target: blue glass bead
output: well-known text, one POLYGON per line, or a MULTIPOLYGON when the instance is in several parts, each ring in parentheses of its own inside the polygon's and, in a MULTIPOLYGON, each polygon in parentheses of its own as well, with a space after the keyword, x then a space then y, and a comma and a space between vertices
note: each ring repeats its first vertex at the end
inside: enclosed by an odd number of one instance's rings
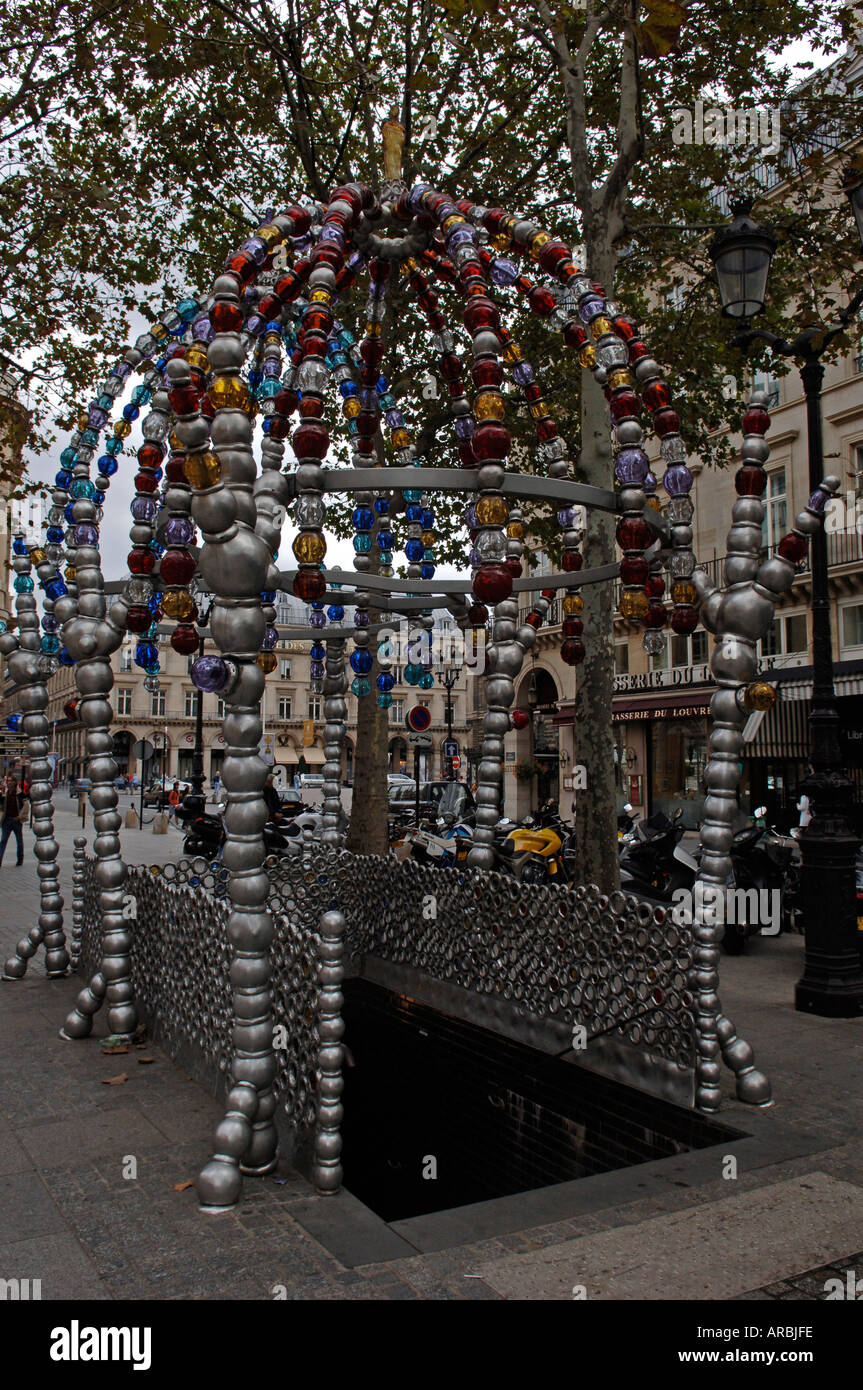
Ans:
POLYGON ((110 455, 117 456, 123 452, 123 443, 121 438, 114 436, 107 441, 105 445, 106 452, 110 455))
POLYGON ((122 418, 126 421, 130 423, 134 421, 139 417, 140 411, 138 407, 130 403, 124 406, 122 412, 122 418))
POLYGON ((149 640, 138 641, 135 654, 135 663, 141 667, 145 667, 149 664, 158 659, 158 649, 155 643, 149 640))
POLYGON ((428 547, 424 549, 423 556, 423 560, 427 562, 434 562, 436 557, 432 548, 428 547))
POLYGON ((64 508, 64 515, 66 522, 70 524, 74 523, 74 502, 70 501, 64 508))
POLYGON ((423 669, 421 665, 413 662, 404 667, 404 678, 406 682, 411 685, 416 685, 419 681, 423 673, 423 669))
POLYGON ((144 669, 147 675, 154 675, 158 674, 161 668, 158 659, 156 659, 145 666, 144 669))
POLYGON ((352 524, 355 530, 360 531, 366 531, 371 530, 374 524, 374 514, 371 508, 363 506, 355 508, 352 512, 351 517, 352 524))
POLYGON ((379 515, 385 515, 389 513, 390 509, 390 501, 386 498, 377 498, 374 503, 374 511, 379 515))
POLYGON ((189 323, 198 315, 199 307, 196 301, 190 298, 185 298, 178 303, 176 307, 176 311, 184 322, 189 323))
POLYGON ((373 662, 372 653, 365 649, 358 649, 351 653, 350 660, 350 664, 353 671, 360 675, 367 675, 372 668, 373 662))
POLYGON ((267 604, 274 604, 276 599, 276 591, 266 591, 261 591, 260 596, 261 602, 267 604))
POLYGON ((89 479, 75 479, 72 484, 70 490, 72 497, 80 499, 85 498, 92 499, 96 491, 94 484, 89 479))
POLYGON ((113 396, 106 392, 99 395, 96 402, 96 405, 103 410, 109 412, 113 408, 114 400, 113 396))
POLYGON ((97 461, 97 467, 102 475, 109 478, 115 475, 118 470, 118 465, 116 461, 112 456, 106 454, 101 456, 97 461))
POLYGON ((346 328, 342 328, 339 333, 339 339, 343 346, 348 347, 352 346, 356 343, 356 339, 352 332, 346 328))
POLYGON ((405 546, 405 553, 408 560, 413 563, 421 562, 424 557, 425 548, 421 540, 417 539, 409 539, 405 546))
POLYGON ((94 491, 93 498, 94 501, 97 505, 101 505, 104 501, 106 495, 104 491, 98 489, 94 491))
POLYGON ((376 686, 379 691, 384 692, 388 692, 392 690, 395 684, 395 678, 391 673, 387 672, 379 675, 376 680, 376 686))
POLYGON ((343 399, 356 396, 358 393, 358 389, 355 383, 349 380, 345 380, 339 384, 339 392, 343 399))
POLYGON ((14 732, 19 729, 21 722, 21 715, 16 713, 8 716, 5 721, 7 730, 14 732))
POLYGON ((393 696, 387 692, 378 693, 377 699, 377 703, 380 708, 386 709, 391 707, 393 703, 393 696))
POLYGON ((13 588, 17 594, 28 594, 33 592, 34 584, 32 577, 28 575, 20 574, 15 577, 13 588))
POLYGON ((70 667, 75 665, 75 661, 66 648, 62 648, 59 654, 59 660, 60 664, 66 667, 70 667))
POLYGON ((60 470, 55 477, 55 486, 63 490, 68 490, 73 480, 73 474, 64 470, 60 470))
POLYGON ((41 638, 41 649, 44 653, 51 654, 57 654, 60 650, 60 639, 54 635, 46 634, 41 638))
POLYGON ((62 452, 60 456, 60 463, 65 468, 72 468, 78 459, 78 451, 70 447, 66 447, 62 452))
POLYGON ((419 688, 426 690, 432 688, 434 684, 434 678, 431 672, 425 671, 417 683, 419 688))
POLYGON ((358 435, 358 426, 356 420, 353 419, 348 421, 347 429, 348 435, 352 437, 358 435))
POLYGON ((435 519, 434 514, 430 509, 423 509, 420 520, 423 530, 430 530, 433 528, 435 519))
POLYGON ((377 536, 377 545, 380 550, 390 551, 394 548, 395 542, 395 537, 393 533, 387 530, 380 530, 377 536))
POLYGON ((424 580, 428 580, 433 578, 435 573, 435 565, 430 563, 423 563, 421 566, 421 578, 424 580))
POLYGON ((282 388, 281 381, 276 377, 267 377, 261 384, 256 393, 258 399, 269 399, 274 397, 279 393, 282 388))
POLYGON ((327 617, 332 621, 341 621, 344 617, 344 607, 341 605, 332 605, 327 608, 327 617))
POLYGON ((368 533, 359 533, 353 539, 353 548, 357 554, 365 554, 370 552, 372 548, 372 536, 368 533))
POLYGON ((52 527, 47 528, 46 535, 46 539, 49 544, 61 544, 65 538, 61 527, 52 527))
POLYGON ((95 448, 99 442, 99 435, 97 430, 91 429, 85 429, 81 435, 80 443, 84 444, 86 447, 95 448))
POLYGON ((422 514, 422 508, 415 504, 411 504, 406 507, 405 517, 407 521, 411 523, 417 523, 421 522, 422 514))
POLYGON ((422 495, 422 491, 418 489, 408 489, 403 491, 403 497, 406 502, 420 502, 422 495))
POLYGON ((139 406, 147 404, 152 398, 153 392, 147 385, 139 385, 131 392, 130 401, 131 405, 139 406))
POLYGON ((393 551, 380 551, 378 558, 380 563, 386 566, 391 565, 393 560, 393 551))
POLYGON ((367 677, 356 677, 351 684, 351 690, 354 695, 359 698, 363 698, 369 695, 371 691, 371 684, 367 677))
POLYGON ((261 370, 249 370, 248 378, 250 386, 257 387, 263 380, 263 375, 261 370))
POLYGON ((25 541, 22 537, 17 537, 13 542, 12 548, 14 555, 23 556, 29 554, 27 545, 25 541))
POLYGON ((310 649, 310 659, 316 661, 321 661, 325 660, 326 654, 326 649, 324 644, 315 642, 310 649))

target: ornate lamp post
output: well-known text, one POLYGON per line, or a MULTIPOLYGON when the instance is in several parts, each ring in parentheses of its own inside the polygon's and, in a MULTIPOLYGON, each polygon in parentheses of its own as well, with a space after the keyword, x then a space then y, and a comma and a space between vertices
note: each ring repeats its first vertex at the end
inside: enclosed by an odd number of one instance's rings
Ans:
MULTIPOLYGON (((460 677, 462 668, 460 663, 453 661, 447 661, 440 671, 440 680, 446 691, 446 711, 447 741, 452 743, 453 713, 452 691, 460 677)), ((446 757, 446 780, 450 781, 454 780, 454 770, 451 756, 446 757)))
MULTIPOLYGON (((849 1017, 863 1013, 863 981, 858 954, 854 863, 858 842, 848 818, 855 787, 843 769, 839 736, 840 721, 834 684, 828 579, 827 535, 823 526, 811 535, 813 642, 813 697, 810 718, 810 775, 800 786, 811 801, 812 819, 801 835, 803 913, 806 938, 804 973, 796 988, 796 1009, 828 1017, 849 1017)), ((821 394, 824 372, 822 357, 832 342, 845 330, 863 302, 862 288, 839 315, 837 323, 826 327, 821 323, 805 328, 791 341, 763 329, 749 329, 736 335, 735 344, 745 350, 753 341, 767 342, 773 353, 798 362, 807 406, 810 505, 824 509, 828 494, 817 491, 823 476, 823 448, 821 394)), ((747 320, 763 308, 775 238, 748 218, 751 202, 733 204, 734 222, 716 235, 709 250, 716 269, 724 314, 747 320)), ((863 174, 857 173, 857 182, 845 181, 863 242, 863 174)))

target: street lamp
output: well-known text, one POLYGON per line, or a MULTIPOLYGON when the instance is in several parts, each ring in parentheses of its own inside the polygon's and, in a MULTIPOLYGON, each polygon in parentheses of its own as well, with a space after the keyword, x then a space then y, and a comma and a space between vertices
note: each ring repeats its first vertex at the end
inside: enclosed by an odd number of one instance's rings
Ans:
MULTIPOLYGON (((204 778, 203 755, 203 690, 196 689, 195 738, 192 763, 192 771, 190 779, 192 790, 184 799, 184 804, 195 817, 203 815, 206 807, 206 798, 203 791, 204 778)), ((198 656, 203 657, 205 648, 205 630, 208 626, 209 619, 215 596, 207 590, 202 580, 196 579, 189 588, 198 610, 196 621, 199 631, 199 641, 198 656)))
MULTIPOLYGON (((834 683, 828 577, 827 535, 823 526, 812 535, 813 695, 810 717, 810 774, 799 789, 809 797, 813 819, 800 835, 802 858, 801 889, 806 944, 803 976, 797 984, 795 1002, 797 1010, 829 1017, 851 1017, 863 1013, 863 985, 857 941, 855 862, 858 840, 848 820, 855 788, 842 766, 839 715, 834 683)), ((737 333, 734 343, 745 351, 755 340, 767 343, 774 354, 793 359, 799 366, 807 407, 810 502, 823 509, 825 494, 817 491, 823 477, 823 448, 821 392, 825 370, 821 358, 835 339, 843 333, 863 302, 862 288, 831 325, 816 324, 802 330, 792 342, 760 328, 737 333)), ((763 308, 769 266, 776 239, 748 219, 749 205, 735 204, 733 225, 716 235, 710 248, 725 314, 746 319, 763 308)), ((858 184, 848 188, 863 243, 860 204, 862 175, 858 184)))
MULTIPOLYGON (((443 666, 440 675, 441 681, 446 691, 446 711, 447 739, 448 743, 452 743, 453 712, 452 691, 461 676, 462 666, 456 661, 446 661, 443 666)), ((446 757, 446 780, 453 781, 455 772, 451 755, 446 757)))

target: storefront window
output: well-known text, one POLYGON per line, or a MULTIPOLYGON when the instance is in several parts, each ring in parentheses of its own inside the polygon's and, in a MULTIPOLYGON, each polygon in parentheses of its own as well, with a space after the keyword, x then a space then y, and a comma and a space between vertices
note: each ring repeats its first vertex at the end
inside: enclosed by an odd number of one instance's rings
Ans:
POLYGON ((652 811, 662 811, 671 817, 682 806, 684 824, 689 828, 695 828, 701 819, 704 790, 704 775, 707 759, 707 729, 705 719, 683 721, 657 720, 652 727, 653 745, 652 754, 652 811))

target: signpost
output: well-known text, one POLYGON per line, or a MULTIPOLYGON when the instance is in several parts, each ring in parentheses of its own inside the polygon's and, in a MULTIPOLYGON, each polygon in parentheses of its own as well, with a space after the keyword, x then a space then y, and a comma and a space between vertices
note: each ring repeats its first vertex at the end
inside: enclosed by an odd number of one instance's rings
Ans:
POLYGON ((415 705, 408 710, 405 719, 405 723, 408 730, 408 743, 414 747, 415 809, 415 820, 418 828, 420 821, 420 785, 421 749, 431 748, 433 741, 432 737, 427 731, 431 723, 431 713, 427 706, 415 705))
POLYGON ((154 745, 145 739, 135 741, 132 750, 133 757, 141 763, 141 776, 139 822, 139 828, 143 830, 143 803, 146 778, 146 769, 154 754, 154 745))
POLYGON ((446 758, 455 759, 459 757, 459 745, 457 741, 453 740, 451 741, 447 740, 444 744, 444 754, 446 758))

